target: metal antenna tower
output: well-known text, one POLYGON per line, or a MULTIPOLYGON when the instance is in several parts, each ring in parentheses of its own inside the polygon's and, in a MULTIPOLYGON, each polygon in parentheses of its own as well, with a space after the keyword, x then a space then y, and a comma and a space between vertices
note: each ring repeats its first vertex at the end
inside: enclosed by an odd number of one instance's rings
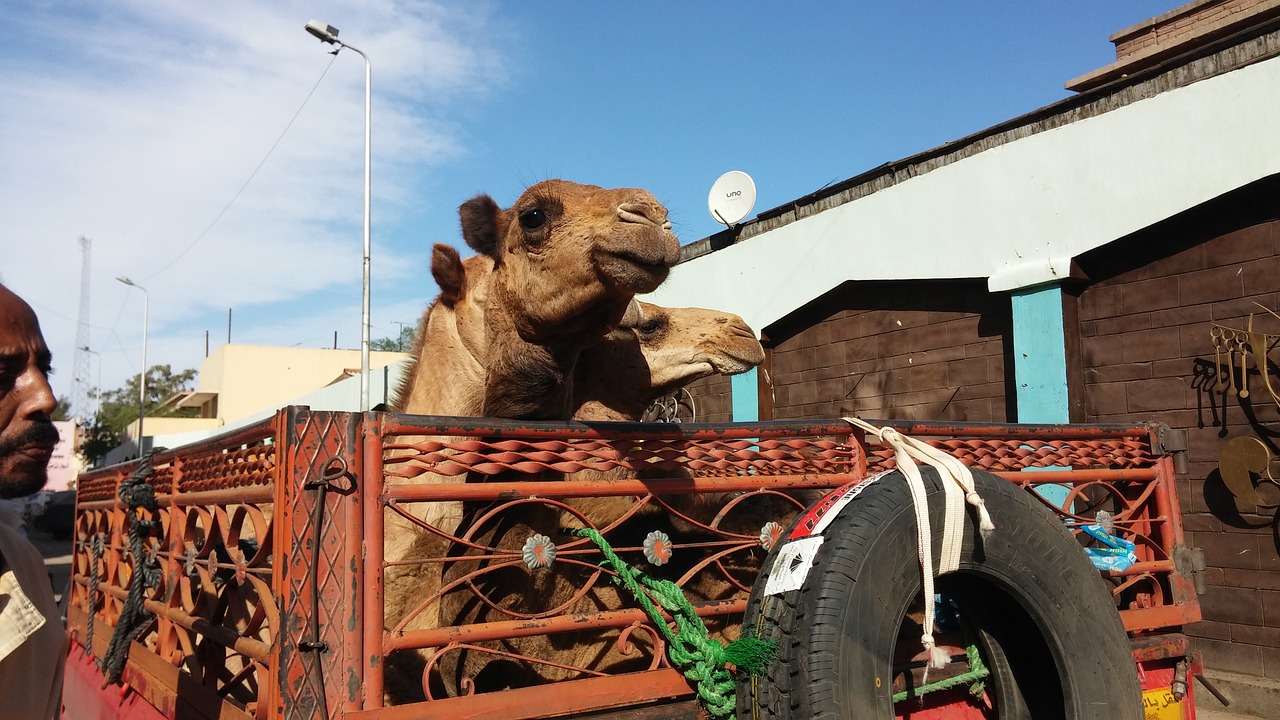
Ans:
POLYGON ((90 350, 90 286, 91 240, 81 235, 79 239, 82 252, 82 265, 79 314, 73 363, 73 378, 70 403, 70 409, 73 416, 87 419, 92 415, 89 402, 90 350))

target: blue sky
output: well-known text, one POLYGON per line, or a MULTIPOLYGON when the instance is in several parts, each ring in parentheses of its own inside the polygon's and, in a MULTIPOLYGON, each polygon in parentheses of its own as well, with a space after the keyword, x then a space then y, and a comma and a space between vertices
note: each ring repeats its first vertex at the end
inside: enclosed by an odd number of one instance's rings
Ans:
POLYGON ((759 194, 753 215, 877 166, 959 138, 1069 96, 1063 83, 1115 59, 1109 34, 1179 6, 1178 1, 820 3, 688 2, 225 2, 216 4, 121 0, 88 10, 83 3, 13 0, 0 6, 9 39, 0 50, 0 279, 34 305, 55 355, 55 392, 69 396, 81 287, 80 235, 91 237, 91 377, 111 389, 140 368, 142 295, 113 280, 122 273, 147 288, 150 300, 148 363, 197 368, 206 350, 225 341, 230 309, 234 342, 312 347, 359 346, 363 100, 363 62, 349 51, 335 58, 302 28, 312 18, 337 26, 343 39, 368 53, 373 65, 373 338, 396 335, 399 323, 413 323, 436 292, 427 267, 432 242, 458 243, 456 205, 483 191, 508 206, 526 185, 553 176, 608 186, 644 186, 666 203, 681 241, 692 242, 719 230, 705 209, 708 187, 726 169, 752 174, 759 194))

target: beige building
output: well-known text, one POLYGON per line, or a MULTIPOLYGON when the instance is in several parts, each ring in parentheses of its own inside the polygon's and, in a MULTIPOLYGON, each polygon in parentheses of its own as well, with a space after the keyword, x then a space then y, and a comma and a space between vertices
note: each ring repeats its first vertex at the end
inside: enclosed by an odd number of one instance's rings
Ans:
MULTIPOLYGON (((164 408, 200 408, 196 418, 146 417, 143 422, 144 447, 175 447, 268 417, 281 407, 294 404, 306 405, 318 410, 359 410, 359 384, 360 350, 345 350, 224 344, 204 360, 199 368, 197 389, 177 394, 165 402, 164 408)), ((387 402, 397 386, 409 355, 401 352, 370 351, 369 403, 374 406, 387 402)), ((123 445, 106 454, 105 463, 110 464, 137 456, 138 423, 134 422, 124 430, 123 445)))
MULTIPOLYGON (((198 390, 176 396, 165 404, 177 408, 200 408, 199 419, 217 418, 223 423, 265 410, 275 410, 300 396, 358 375, 361 361, 359 350, 341 350, 224 344, 200 364, 198 390)), ((371 375, 391 364, 409 358, 405 353, 370 351, 371 375)), ((383 402, 371 394, 371 403, 383 402)))

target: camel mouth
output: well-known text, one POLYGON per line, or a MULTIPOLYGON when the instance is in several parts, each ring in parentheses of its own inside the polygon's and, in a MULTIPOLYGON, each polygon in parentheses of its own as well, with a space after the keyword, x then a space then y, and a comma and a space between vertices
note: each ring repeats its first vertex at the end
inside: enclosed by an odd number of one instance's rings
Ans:
POLYGON ((655 290, 668 276, 672 262, 664 258, 655 259, 638 255, 630 251, 614 251, 597 249, 594 254, 598 272, 613 281, 621 290, 637 293, 646 293, 655 290))
POLYGON ((739 321, 731 326, 732 337, 724 341, 705 356, 719 374, 726 375, 733 375, 745 372, 761 365, 765 358, 764 349, 752 330, 744 323, 739 321))
POLYGON ((730 356, 723 356, 712 359, 708 364, 713 372, 723 375, 736 375, 758 366, 760 362, 752 362, 748 359, 730 356))

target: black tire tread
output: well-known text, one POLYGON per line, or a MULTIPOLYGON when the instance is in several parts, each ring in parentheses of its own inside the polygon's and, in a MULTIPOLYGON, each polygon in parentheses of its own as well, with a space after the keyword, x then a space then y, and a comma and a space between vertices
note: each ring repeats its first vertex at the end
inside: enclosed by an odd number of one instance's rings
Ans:
MULTIPOLYGON (((830 524, 812 570, 801 589, 767 597, 762 593, 778 547, 764 561, 744 618, 744 628, 779 644, 778 658, 760 678, 739 684, 738 718, 804 720, 856 716, 858 712, 842 706, 841 691, 853 679, 840 677, 842 657, 847 654, 840 617, 854 601, 884 609, 901 607, 920 590, 919 565, 915 562, 916 524, 908 488, 900 474, 891 474, 866 487, 830 524), (910 546, 910 565, 885 569, 886 548, 910 546)), ((1017 485, 989 474, 974 472, 998 529, 985 548, 977 536, 973 512, 967 515, 961 574, 939 578, 963 592, 965 571, 992 573, 1055 621, 1054 635, 1061 639, 1060 663, 1070 663, 1069 679, 1060 691, 1072 698, 1072 709, 1062 711, 1072 720, 1142 718, 1137 678, 1127 637, 1106 586, 1059 519, 1017 485)), ((942 524, 942 485, 932 468, 921 468, 930 497, 936 568, 942 524)), ((887 681, 879 691, 867 686, 875 698, 892 694, 887 681)), ((889 702, 879 698, 877 708, 889 702)))

